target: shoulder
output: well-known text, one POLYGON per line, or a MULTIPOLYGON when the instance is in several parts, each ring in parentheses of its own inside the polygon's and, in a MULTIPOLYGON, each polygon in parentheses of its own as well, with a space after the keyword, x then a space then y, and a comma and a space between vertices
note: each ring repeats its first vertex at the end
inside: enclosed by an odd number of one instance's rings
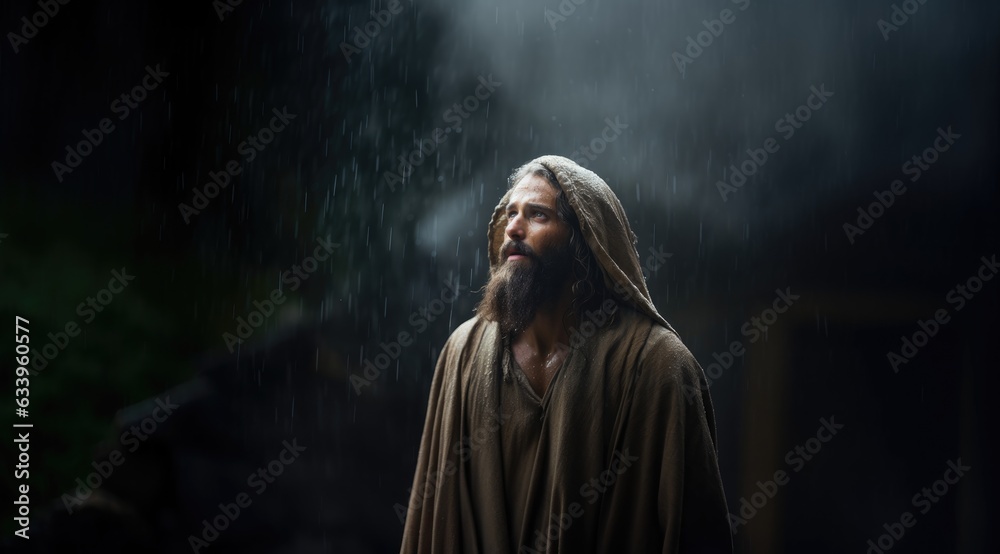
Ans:
POLYGON ((716 439, 714 413, 709 387, 704 371, 676 332, 657 323, 652 323, 646 345, 638 360, 635 390, 637 405, 651 406, 654 414, 668 414, 673 423, 691 429, 700 428, 704 433, 705 440, 714 444, 716 439))
POLYGON ((475 347, 480 343, 484 332, 493 324, 483 319, 475 314, 473 317, 459 325, 451 334, 442 348, 441 354, 441 358, 466 355, 475 347))
POLYGON ((647 356, 654 353, 660 357, 664 357, 674 360, 681 360, 694 361, 694 357, 675 331, 663 326, 659 323, 653 322, 650 327, 650 329, 647 339, 646 352, 647 356))
POLYGON ((449 337, 445 343, 446 347, 461 347, 468 343, 470 338, 483 328, 488 323, 477 315, 474 315, 473 317, 465 321, 452 331, 449 337))
POLYGON ((705 380, 704 373, 696 359, 674 330, 663 326, 655 322, 651 322, 645 345, 638 359, 638 369, 641 381, 657 390, 694 386, 700 388, 701 383, 705 380))

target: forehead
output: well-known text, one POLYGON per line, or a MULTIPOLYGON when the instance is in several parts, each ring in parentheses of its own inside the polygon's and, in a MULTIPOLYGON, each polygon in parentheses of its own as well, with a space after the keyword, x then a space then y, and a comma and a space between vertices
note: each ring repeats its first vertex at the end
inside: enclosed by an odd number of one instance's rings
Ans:
POLYGON ((529 174, 521 179, 511 190, 509 201, 509 205, 516 205, 522 203, 531 203, 544 205, 554 209, 556 207, 558 192, 545 178, 533 174, 529 174))

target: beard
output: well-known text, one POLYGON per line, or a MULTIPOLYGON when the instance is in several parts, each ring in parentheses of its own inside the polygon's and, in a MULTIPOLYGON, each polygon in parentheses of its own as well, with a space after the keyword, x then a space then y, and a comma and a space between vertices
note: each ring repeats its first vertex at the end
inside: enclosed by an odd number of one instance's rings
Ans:
POLYGON ((486 320, 498 322, 502 336, 512 336, 522 331, 530 324, 539 308, 555 301, 568 277, 572 262, 569 245, 563 245, 554 249, 551 253, 539 256, 524 244, 508 241, 502 248, 503 253, 513 246, 511 253, 523 254, 526 258, 512 262, 506 259, 490 271, 483 298, 476 308, 477 313, 486 320))

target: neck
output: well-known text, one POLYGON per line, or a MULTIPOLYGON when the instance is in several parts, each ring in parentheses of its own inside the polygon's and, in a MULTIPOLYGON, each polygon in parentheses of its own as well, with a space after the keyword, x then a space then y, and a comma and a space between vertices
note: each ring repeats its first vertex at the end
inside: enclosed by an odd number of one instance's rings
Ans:
POLYGON ((568 321, 564 317, 572 305, 573 295, 570 283, 568 281, 554 300, 538 307, 532 320, 525 329, 511 338, 515 341, 523 343, 539 354, 544 356, 556 350, 560 344, 568 345, 570 341, 569 330, 576 320, 575 316, 568 321))

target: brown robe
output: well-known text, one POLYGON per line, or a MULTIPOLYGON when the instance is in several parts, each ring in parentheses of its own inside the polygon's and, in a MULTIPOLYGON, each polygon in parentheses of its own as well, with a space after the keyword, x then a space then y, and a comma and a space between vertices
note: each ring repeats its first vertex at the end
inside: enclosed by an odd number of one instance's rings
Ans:
MULTIPOLYGON (((620 296, 620 304, 581 320, 568 356, 541 399, 533 392, 494 323, 475 317, 458 327, 447 341, 437 362, 404 530, 402 552, 526 553, 539 552, 732 552, 728 514, 718 467, 714 416, 704 372, 671 327, 654 309, 644 282, 632 232, 620 204, 609 187, 593 173, 562 157, 546 156, 537 160, 554 171, 581 223, 582 232, 604 271, 606 284, 620 296), (617 312, 617 320, 610 323, 607 312, 617 312)), ((502 212, 510 192, 499 203, 490 225, 490 262, 496 265, 503 237, 502 212)))

